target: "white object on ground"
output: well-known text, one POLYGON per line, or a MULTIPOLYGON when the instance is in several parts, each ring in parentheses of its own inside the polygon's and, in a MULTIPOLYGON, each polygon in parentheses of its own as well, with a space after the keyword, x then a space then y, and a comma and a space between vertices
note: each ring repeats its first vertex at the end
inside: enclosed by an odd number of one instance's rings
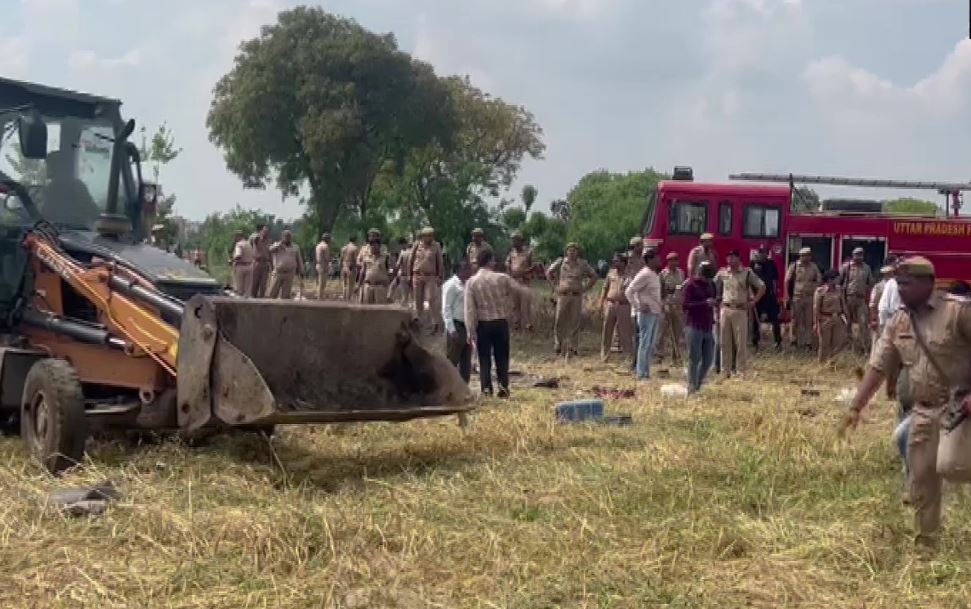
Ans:
POLYGON ((681 384, 666 384, 661 386, 661 396, 667 398, 686 398, 688 393, 686 386, 681 384))
POLYGON ((849 404, 855 396, 855 390, 851 388, 842 388, 835 399, 835 401, 844 403, 849 404))

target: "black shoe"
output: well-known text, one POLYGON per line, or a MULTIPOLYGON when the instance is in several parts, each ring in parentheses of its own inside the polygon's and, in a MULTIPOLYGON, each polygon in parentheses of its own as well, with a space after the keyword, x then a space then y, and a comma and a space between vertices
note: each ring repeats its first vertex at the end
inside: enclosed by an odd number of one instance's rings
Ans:
POLYGON ((497 397, 501 399, 507 399, 510 397, 509 390, 505 388, 500 388, 497 393, 497 397))
POLYGON ((481 391, 481 395, 485 397, 492 397, 493 393, 492 389, 484 389, 481 391))

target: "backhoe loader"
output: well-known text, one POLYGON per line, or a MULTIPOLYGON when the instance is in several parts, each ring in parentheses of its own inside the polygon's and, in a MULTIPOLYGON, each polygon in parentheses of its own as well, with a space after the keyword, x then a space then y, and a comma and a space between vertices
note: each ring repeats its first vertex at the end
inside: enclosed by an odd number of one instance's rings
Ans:
POLYGON ((17 424, 32 454, 52 472, 60 472, 82 461, 90 431, 101 428, 196 431, 238 427, 262 429, 278 424, 405 420, 464 412, 471 408, 468 388, 446 359, 423 347, 412 313, 394 306, 370 307, 309 301, 279 301, 238 298, 190 263, 145 243, 146 214, 154 189, 142 180, 138 150, 127 141, 135 122, 122 120, 117 100, 0 78, 0 424, 17 424))

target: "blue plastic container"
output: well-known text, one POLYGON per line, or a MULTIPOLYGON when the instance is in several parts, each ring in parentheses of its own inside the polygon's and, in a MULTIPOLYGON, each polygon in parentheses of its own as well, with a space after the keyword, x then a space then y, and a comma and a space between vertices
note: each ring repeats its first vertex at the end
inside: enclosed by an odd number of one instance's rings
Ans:
POLYGON ((602 418, 604 415, 604 404, 602 400, 578 400, 558 403, 555 408, 556 421, 575 423, 575 422, 592 421, 602 418))

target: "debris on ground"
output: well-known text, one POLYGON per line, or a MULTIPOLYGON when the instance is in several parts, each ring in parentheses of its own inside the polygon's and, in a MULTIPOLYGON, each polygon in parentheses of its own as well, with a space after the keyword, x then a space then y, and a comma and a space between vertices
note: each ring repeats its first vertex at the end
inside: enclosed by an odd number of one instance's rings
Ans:
POLYGON ((819 389, 811 388, 801 388, 801 394, 805 396, 812 396, 817 397, 821 393, 819 389))
POLYGON ((604 414, 604 404, 602 400, 577 400, 558 403, 555 408, 556 419, 561 422, 579 422, 602 418, 604 414))
POLYGON ((802 416, 809 418, 813 418, 819 415, 819 411, 814 408, 804 408, 797 411, 802 416))
POLYGON ((532 383, 531 387, 536 388, 547 388, 554 389, 559 388, 559 379, 555 377, 551 378, 540 378, 536 380, 532 383))
POLYGON ((636 390, 632 388, 621 389, 609 387, 600 387, 598 384, 592 387, 591 391, 595 397, 603 399, 630 399, 636 397, 636 390))
POLYGON ((627 414, 622 415, 612 415, 603 417, 598 421, 602 424, 610 426, 619 426, 624 427, 633 425, 633 419, 631 415, 627 414))
POLYGON ((667 398, 683 398, 688 396, 687 386, 681 384, 666 384, 661 386, 661 396, 667 398))
POLYGON ((106 481, 99 484, 92 486, 53 490, 48 496, 49 502, 71 516, 100 515, 104 513, 109 502, 120 498, 120 493, 111 481, 106 481))

